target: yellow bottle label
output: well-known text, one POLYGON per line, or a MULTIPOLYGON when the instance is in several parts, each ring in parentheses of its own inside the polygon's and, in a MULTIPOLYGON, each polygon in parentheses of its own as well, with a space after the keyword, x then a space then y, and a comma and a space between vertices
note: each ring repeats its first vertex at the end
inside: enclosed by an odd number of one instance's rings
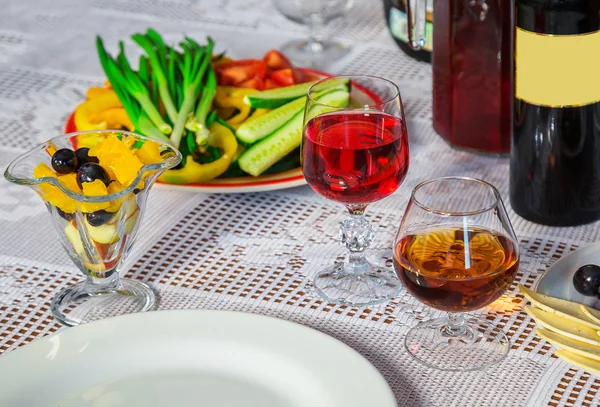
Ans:
POLYGON ((537 33, 517 28, 515 42, 515 94, 517 98, 534 105, 553 107, 572 107, 588 105, 600 101, 600 31, 576 35, 554 35, 537 33))

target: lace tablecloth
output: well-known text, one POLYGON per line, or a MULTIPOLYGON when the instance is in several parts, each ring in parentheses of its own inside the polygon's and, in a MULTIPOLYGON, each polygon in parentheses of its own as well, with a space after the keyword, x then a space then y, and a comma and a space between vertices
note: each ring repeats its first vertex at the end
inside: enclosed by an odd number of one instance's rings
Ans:
MULTIPOLYGON (((307 325, 332 335, 360 352, 380 370, 395 392, 399 406, 595 406, 600 404, 600 379, 553 357, 551 346, 533 335, 534 322, 521 310, 525 304, 515 285, 481 315, 504 329, 513 343, 506 360, 485 371, 472 373, 449 373, 430 370, 412 360, 402 347, 403 335, 418 321, 438 315, 404 292, 387 305, 365 309, 331 305, 322 301, 311 291, 310 280, 319 269, 345 255, 337 240, 338 225, 345 215, 341 207, 320 197, 306 187, 264 193, 216 195, 180 192, 154 187, 140 235, 126 266, 128 276, 146 281, 160 294, 159 309, 226 309, 270 315, 307 325)), ((94 36, 99 32, 110 45, 148 27, 155 27, 169 39, 178 40, 183 33, 200 39, 210 33, 220 49, 237 58, 256 57, 288 40, 303 35, 303 28, 287 21, 274 10, 268 0, 0 0, 0 168, 1 172, 16 154, 62 132, 66 118, 84 97, 87 88, 104 82, 94 48, 94 36)), ((394 195, 370 207, 367 213, 378 233, 370 256, 391 267, 391 245, 412 187, 424 179, 445 175, 467 175, 483 178, 498 186, 508 205, 508 160, 477 156, 452 150, 431 129, 431 66, 413 61, 400 52, 386 31, 381 0, 355 0, 355 6, 346 20, 333 22, 326 31, 352 45, 352 53, 330 66, 330 72, 375 74, 394 80, 402 90, 409 122, 412 162, 406 181, 394 195)), ((0 191, 0 355, 60 329, 49 313, 49 302, 58 290, 79 280, 81 276, 56 240, 44 205, 32 191, 1 180, 0 191)), ((509 207, 509 212, 521 244, 521 267, 516 281, 531 286, 556 259, 599 238, 599 224, 575 228, 547 228, 520 219, 509 207)))

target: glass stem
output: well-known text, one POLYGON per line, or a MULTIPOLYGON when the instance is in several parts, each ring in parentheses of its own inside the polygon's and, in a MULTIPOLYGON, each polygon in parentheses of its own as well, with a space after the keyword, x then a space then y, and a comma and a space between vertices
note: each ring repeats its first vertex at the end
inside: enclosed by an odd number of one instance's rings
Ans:
POLYGON ((324 22, 321 16, 317 13, 311 15, 308 19, 307 24, 309 28, 309 39, 307 45, 306 45, 309 51, 315 53, 321 52, 323 50, 323 46, 321 43, 321 33, 324 26, 324 22))
POLYGON ((374 232, 371 224, 364 216, 365 205, 347 207, 350 213, 350 217, 341 223, 339 234, 340 242, 349 252, 348 260, 346 264, 346 272, 354 274, 360 274, 367 273, 370 269, 369 264, 366 260, 365 255, 365 251, 370 245, 374 238, 374 232))
POLYGON ((448 322, 444 329, 444 334, 447 336, 463 336, 467 330, 465 317, 463 313, 448 313, 448 322))
POLYGON ((94 294, 100 294, 104 293, 113 292, 120 288, 119 279, 119 274, 115 268, 114 272, 105 274, 105 278, 95 277, 89 272, 86 276, 85 285, 85 289, 87 293, 94 294))

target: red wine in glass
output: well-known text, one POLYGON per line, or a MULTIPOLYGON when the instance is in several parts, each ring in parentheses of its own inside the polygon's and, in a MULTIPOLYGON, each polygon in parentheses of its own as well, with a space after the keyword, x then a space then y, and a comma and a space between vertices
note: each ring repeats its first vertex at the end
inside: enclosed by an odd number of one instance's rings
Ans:
POLYGON ((386 268, 370 262, 366 257, 367 249, 374 240, 375 235, 372 225, 364 214, 369 204, 387 197, 396 191, 406 176, 409 164, 409 150, 406 125, 400 92, 396 84, 386 79, 365 75, 327 77, 309 87, 305 109, 302 143, 302 170, 308 184, 319 194, 332 201, 344 204, 350 216, 341 222, 338 236, 342 245, 349 251, 345 262, 337 262, 319 271, 313 278, 312 287, 319 296, 329 303, 356 306, 368 306, 385 302, 397 295, 401 288, 401 282, 386 268), (340 83, 350 84, 345 90, 339 88, 340 83))
POLYGON ((315 117, 306 124, 304 132, 303 157, 303 170, 306 181, 316 192, 331 200, 346 204, 365 204, 380 200, 397 190, 404 179, 408 170, 409 154, 405 123, 402 119, 379 111, 342 110, 315 117))

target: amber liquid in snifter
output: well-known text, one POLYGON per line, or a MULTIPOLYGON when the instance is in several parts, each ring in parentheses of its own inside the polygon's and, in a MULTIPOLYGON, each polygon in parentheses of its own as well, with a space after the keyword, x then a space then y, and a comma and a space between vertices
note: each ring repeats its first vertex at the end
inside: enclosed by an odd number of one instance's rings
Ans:
POLYGON ((482 228, 473 227, 465 229, 461 226, 426 230, 404 236, 396 244, 394 251, 394 267, 397 274, 411 294, 430 307, 450 312, 464 312, 478 309, 487 305, 499 298, 512 282, 518 269, 519 262, 516 248, 510 239, 497 232, 482 228))

